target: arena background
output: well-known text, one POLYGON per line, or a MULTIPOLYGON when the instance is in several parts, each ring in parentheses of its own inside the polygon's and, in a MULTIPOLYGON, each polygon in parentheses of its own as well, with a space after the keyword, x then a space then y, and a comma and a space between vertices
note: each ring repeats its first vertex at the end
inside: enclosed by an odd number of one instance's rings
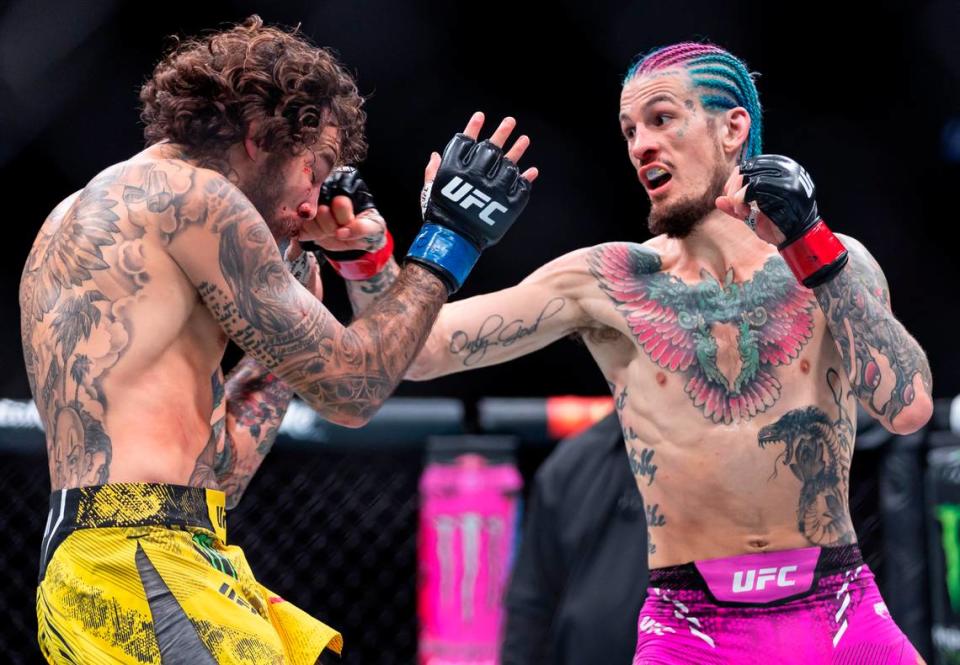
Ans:
MULTIPOLYGON (((956 194, 960 180, 960 10, 958 1, 860 3, 851 17, 841 3, 721 3, 702 0, 659 2, 360 2, 121 2, 117 0, 10 0, 0 6, 0 174, 6 238, 0 245, 0 398, 28 399, 18 332, 17 284, 29 246, 47 211, 102 169, 142 148, 136 92, 167 44, 166 34, 189 34, 258 13, 267 21, 299 25, 314 42, 335 48, 354 72, 367 101, 369 156, 362 170, 401 248, 408 246, 419 225, 418 197, 425 161, 479 108, 492 120, 511 113, 534 142, 524 162, 541 168, 530 206, 506 239, 483 258, 458 298, 512 285, 551 257, 606 240, 646 240, 646 198, 627 161, 617 121, 620 80, 634 54, 677 40, 706 37, 742 57, 755 72, 765 113, 765 151, 789 154, 807 167, 817 184, 820 209, 833 228, 862 240, 886 271, 895 312, 930 355, 936 397, 947 400, 960 392, 960 354, 956 353, 959 262, 956 194)), ((291 443, 280 458, 268 461, 237 516, 242 542, 254 539, 257 525, 278 526, 298 519, 299 503, 348 509, 306 537, 323 556, 303 563, 312 576, 307 582, 278 563, 266 563, 268 582, 291 595, 316 593, 299 602, 357 626, 369 620, 391 640, 347 656, 345 662, 411 662, 416 636, 413 622, 415 487, 424 452, 414 444, 397 451, 330 446, 315 455, 291 443), (368 568, 351 568, 347 551, 368 551, 369 534, 378 544, 374 556, 395 560, 386 574, 373 559, 368 568), (298 469, 295 481, 282 469, 298 469), (363 612, 380 606, 376 618, 363 612)), ((0 649, 11 662, 31 662, 34 565, 49 487, 41 451, 27 438, 2 458, 0 527, 7 543, 0 567, 10 587, 0 611, 22 617, 7 623, 0 649)), ((464 429, 477 429, 477 401, 485 397, 604 394, 606 387, 585 350, 566 340, 512 364, 399 388, 400 397, 455 397, 464 403, 464 429)), ((876 521, 876 484, 882 464, 866 455, 853 468, 870 485, 865 519, 876 521)), ((329 278, 327 303, 342 319, 349 316, 344 292, 329 278)), ((528 478, 549 447, 521 448, 522 468, 528 478)), ((270 553, 250 555, 255 567, 270 553)))

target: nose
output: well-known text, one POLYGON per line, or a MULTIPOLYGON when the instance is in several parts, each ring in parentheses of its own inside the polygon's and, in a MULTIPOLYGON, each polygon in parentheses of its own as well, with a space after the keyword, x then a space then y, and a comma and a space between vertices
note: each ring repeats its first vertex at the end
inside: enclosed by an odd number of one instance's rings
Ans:
POLYGON ((317 205, 310 202, 303 202, 298 206, 297 211, 298 215, 301 219, 308 220, 312 219, 316 216, 317 210, 317 205))
POLYGON ((638 127, 629 147, 630 157, 641 166, 656 160, 660 150, 659 144, 655 136, 651 133, 643 131, 638 127))
POLYGON ((308 194, 308 198, 299 204, 297 208, 297 213, 299 217, 305 220, 313 219, 316 215, 318 210, 319 205, 320 185, 313 186, 308 194))

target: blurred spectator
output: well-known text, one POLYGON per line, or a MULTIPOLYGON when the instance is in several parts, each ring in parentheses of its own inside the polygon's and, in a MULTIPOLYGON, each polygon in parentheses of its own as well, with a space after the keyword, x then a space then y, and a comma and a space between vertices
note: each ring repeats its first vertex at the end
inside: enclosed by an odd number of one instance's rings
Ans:
POLYGON ((629 467, 618 419, 613 413, 584 433, 561 442, 537 472, 518 556, 506 596, 506 627, 501 656, 502 665, 565 665, 599 663, 606 665, 630 665, 637 640, 637 620, 647 585, 647 544, 642 500, 629 467))

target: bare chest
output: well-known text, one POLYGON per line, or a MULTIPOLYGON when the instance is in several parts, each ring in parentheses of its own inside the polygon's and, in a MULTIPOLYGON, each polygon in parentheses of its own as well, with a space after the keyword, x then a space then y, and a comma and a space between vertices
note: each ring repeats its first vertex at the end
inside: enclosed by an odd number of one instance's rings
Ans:
POLYGON ((812 292, 799 285, 778 257, 773 257, 749 281, 735 282, 730 274, 723 282, 705 274, 703 281, 688 284, 665 272, 643 275, 598 275, 605 297, 599 300, 593 316, 620 334, 603 341, 598 334, 587 344, 614 388, 630 386, 666 406, 691 406, 713 424, 743 423, 775 407, 783 398, 785 385, 804 381, 831 359, 832 346, 824 346, 824 321, 812 292))

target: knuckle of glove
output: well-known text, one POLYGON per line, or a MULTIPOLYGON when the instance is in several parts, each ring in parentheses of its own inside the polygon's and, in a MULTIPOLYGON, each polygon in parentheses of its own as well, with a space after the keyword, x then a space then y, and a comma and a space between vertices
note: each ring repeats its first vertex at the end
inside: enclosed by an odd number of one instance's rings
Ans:
POLYGON ((327 205, 331 203, 334 197, 342 195, 351 199, 355 214, 376 207, 372 194, 364 180, 360 177, 357 169, 353 167, 338 167, 324 182, 321 187, 320 198, 321 202, 327 205))
POLYGON ((489 181, 495 180, 499 171, 503 155, 501 149, 486 139, 477 145, 472 153, 472 157, 470 165, 471 171, 484 180, 489 181))
POLYGON ((463 164, 467 161, 470 151, 476 143, 474 139, 462 133, 458 133, 450 140, 445 148, 442 156, 440 169, 442 170, 445 166, 450 167, 452 163, 456 163, 463 164))
POLYGON ((520 176, 517 166, 505 158, 501 149, 489 141, 476 142, 459 134, 447 146, 425 212, 425 220, 441 224, 458 232, 482 249, 499 241, 520 214, 529 196, 529 187, 520 176))

